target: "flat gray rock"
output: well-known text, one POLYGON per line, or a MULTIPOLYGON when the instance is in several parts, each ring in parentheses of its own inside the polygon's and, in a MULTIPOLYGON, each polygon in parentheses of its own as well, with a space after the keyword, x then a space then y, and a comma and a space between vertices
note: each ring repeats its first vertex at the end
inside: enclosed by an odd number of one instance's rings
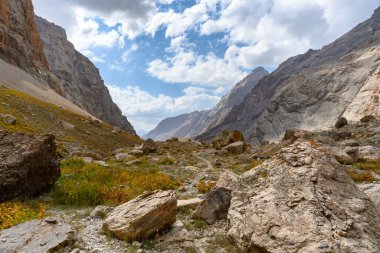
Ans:
POLYGON ((75 240, 75 233, 71 226, 61 223, 49 223, 42 220, 35 220, 26 222, 2 231, 0 231, 0 253, 18 253, 22 252, 33 253, 42 253, 55 252, 67 245, 72 244, 75 240))

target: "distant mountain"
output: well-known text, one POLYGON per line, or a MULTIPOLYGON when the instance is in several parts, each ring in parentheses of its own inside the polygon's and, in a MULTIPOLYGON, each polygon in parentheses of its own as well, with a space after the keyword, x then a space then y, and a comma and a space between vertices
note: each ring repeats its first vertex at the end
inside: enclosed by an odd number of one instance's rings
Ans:
POLYGON ((310 50, 304 54, 293 57, 281 64, 277 70, 262 79, 245 98, 241 104, 233 107, 225 117, 216 125, 198 137, 209 142, 219 131, 226 129, 236 129, 241 130, 248 141, 254 144, 264 140, 277 141, 282 137, 286 129, 291 128, 310 130, 325 129, 332 126, 338 117, 343 116, 350 120, 358 120, 365 115, 380 116, 379 98, 380 94, 379 76, 380 70, 379 62, 380 58, 380 8, 378 8, 370 19, 360 24, 354 29, 332 43, 319 50, 310 50))
POLYGON ((165 119, 158 124, 157 127, 144 136, 144 138, 151 138, 157 140, 164 140, 173 137, 194 137, 210 129, 223 121, 233 107, 241 103, 246 95, 256 86, 260 79, 269 74, 263 67, 259 67, 244 79, 235 85, 232 90, 221 99, 215 107, 209 110, 199 112, 197 111, 191 113, 180 115, 179 116, 165 119))
POLYGON ((1 0, 0 5, 0 80, 1 84, 21 91, 43 100, 88 116, 90 114, 110 124, 121 128, 135 134, 134 129, 118 107, 113 102, 99 74, 98 69, 85 57, 75 50, 72 44, 67 41, 65 30, 41 18, 35 17, 33 5, 31 0, 1 0))
POLYGON ((44 45, 44 52, 50 68, 60 81, 60 94, 72 102, 103 121, 115 126, 117 126, 132 133, 136 133, 127 119, 122 113, 118 106, 113 102, 108 90, 100 76, 99 71, 89 59, 76 51, 72 43, 68 41, 65 30, 62 28, 40 17, 36 16, 36 22, 38 30, 44 45))

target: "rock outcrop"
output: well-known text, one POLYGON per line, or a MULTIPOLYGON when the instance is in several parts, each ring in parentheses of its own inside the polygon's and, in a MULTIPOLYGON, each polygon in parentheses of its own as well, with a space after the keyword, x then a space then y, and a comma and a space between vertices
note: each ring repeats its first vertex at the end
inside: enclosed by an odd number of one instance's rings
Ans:
POLYGON ((229 93, 222 97, 222 98, 215 107, 210 110, 202 111, 197 111, 165 119, 159 123, 157 127, 143 137, 150 138, 157 140, 165 140, 174 137, 194 137, 199 135, 223 121, 233 107, 241 103, 246 95, 252 90, 262 78, 269 74, 264 68, 260 67, 252 71, 252 73, 235 85, 229 93))
POLYGON ((18 1, 4 0, 0 4, 0 58, 6 62, 18 67, 22 69, 40 81, 48 83, 51 88, 57 92, 60 92, 60 89, 57 78, 49 70, 49 66, 43 50, 43 45, 35 23, 35 18, 33 5, 31 0, 22 0, 18 1))
POLYGON ((35 220, 26 222, 0 232, 0 252, 5 253, 32 252, 41 253, 58 252, 64 248, 75 242, 75 232, 71 226, 58 222, 48 222, 41 220, 35 220))
POLYGON ((312 142, 296 142, 282 150, 262 165, 242 175, 232 193, 232 198, 228 216, 230 226, 228 234, 240 244, 253 249, 259 249, 271 252, 380 252, 380 215, 374 205, 346 174, 342 166, 334 160, 327 150, 312 142))
POLYGON ((0 201, 8 200, 16 198, 21 199, 29 198, 50 190, 60 175, 59 161, 56 152, 56 148, 53 135, 40 135, 32 136, 24 134, 14 133, 9 133, 0 131, 0 201))
POLYGON ((244 142, 244 137, 240 131, 234 130, 225 130, 221 132, 212 140, 212 143, 213 147, 219 150, 233 143, 240 142, 244 142))
POLYGON ((220 131, 226 129, 234 129, 241 130, 249 143, 256 144, 264 140, 273 141, 279 141, 287 129, 323 130, 332 126, 341 115, 350 121, 357 121, 366 115, 380 115, 380 106, 379 99, 380 91, 378 74, 380 70, 378 63, 380 56, 380 9, 377 9, 372 17, 332 43, 319 50, 310 50, 304 54, 290 58, 280 65, 278 69, 260 80, 259 82, 245 98, 242 103, 234 107, 226 117, 219 124, 200 136, 204 140, 209 141, 220 131))
POLYGON ((129 241, 144 239, 148 238, 163 229, 173 224, 176 220, 177 200, 174 191, 158 191, 154 192, 148 192, 122 205, 115 208, 107 217, 104 223, 103 228, 113 234, 118 238, 122 240, 129 241))
POLYGON ((198 217, 203 219, 209 224, 214 224, 217 220, 227 219, 228 210, 230 206, 231 196, 231 190, 221 187, 213 189, 207 193, 203 196, 203 201, 198 205, 196 211, 195 209, 194 217, 198 217))
POLYGON ((90 60, 77 51, 75 49, 72 43, 68 41, 65 30, 62 28, 42 18, 37 16, 36 19, 37 28, 43 42, 44 52, 48 61, 48 65, 52 71, 59 79, 60 95, 77 105, 96 117, 112 125, 133 133, 135 132, 132 126, 116 104, 113 102, 108 90, 101 77, 98 70, 90 60))
POLYGON ((0 57, 10 63, 18 66, 36 75, 40 69, 49 69, 48 64, 43 51, 43 45, 38 33, 35 23, 34 16, 34 10, 31 0, 25 0, 15 1, 11 0, 3 0, 0 4, 0 57))

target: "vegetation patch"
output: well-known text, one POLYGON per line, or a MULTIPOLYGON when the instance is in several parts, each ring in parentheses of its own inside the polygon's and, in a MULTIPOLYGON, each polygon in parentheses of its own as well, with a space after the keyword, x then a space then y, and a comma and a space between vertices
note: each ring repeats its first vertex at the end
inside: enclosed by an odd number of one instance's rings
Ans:
POLYGON ((211 181, 207 181, 201 180, 198 182, 197 188, 199 193, 203 194, 208 192, 212 190, 216 185, 216 182, 211 181))
POLYGON ((61 164, 62 175, 51 192, 52 202, 55 205, 71 207, 86 207, 100 205, 118 205, 126 202, 149 190, 152 191, 160 189, 165 190, 175 189, 181 184, 169 176, 156 171, 146 170, 129 170, 118 165, 112 165, 106 168, 96 164, 86 164, 77 158, 72 158, 67 160, 63 160, 61 164))
POLYGON ((376 180, 370 171, 360 171, 350 170, 348 171, 347 172, 348 176, 352 178, 355 182, 373 182, 376 180))
POLYGON ((354 166, 359 169, 361 170, 368 171, 372 171, 376 173, 380 174, 380 159, 377 159, 373 160, 359 160, 354 166))
POLYGON ((66 147, 77 146, 102 154, 110 155, 115 149, 127 147, 143 142, 138 137, 127 132, 123 131, 117 133, 113 133, 113 127, 107 124, 99 122, 95 124, 94 120, 59 107, 42 101, 18 91, 10 89, 0 85, 0 114, 10 114, 17 119, 17 123, 12 126, 0 119, 0 130, 4 130, 14 132, 22 132, 31 134, 38 133, 53 133, 57 138, 59 150, 62 154, 66 154, 66 147), (61 122, 66 122, 76 127, 73 129, 65 129, 61 122))
POLYGON ((206 249, 206 253, 214 253, 221 252, 221 249, 224 249, 224 252, 229 253, 245 253, 245 251, 240 249, 236 245, 231 238, 230 238, 225 234, 216 234, 211 242, 207 247, 206 249))
POLYGON ((36 219, 40 219, 45 217, 46 207, 42 204, 34 201, 29 202, 6 202, 0 204, 0 230, 2 230, 11 227, 29 220, 36 219))

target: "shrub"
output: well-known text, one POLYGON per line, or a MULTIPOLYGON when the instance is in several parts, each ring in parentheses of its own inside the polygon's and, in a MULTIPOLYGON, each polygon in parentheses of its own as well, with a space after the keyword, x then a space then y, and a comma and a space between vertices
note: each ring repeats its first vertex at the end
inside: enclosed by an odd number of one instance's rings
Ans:
POLYGON ((208 192, 215 187, 216 183, 217 182, 210 181, 206 181, 200 180, 198 183, 197 187, 198 191, 198 192, 203 194, 208 192))
POLYGON ((378 173, 380 173, 380 159, 376 159, 374 160, 359 160, 354 166, 359 169, 368 171, 372 171, 378 173))
POLYGON ((375 181, 375 179, 372 174, 371 172, 367 171, 362 172, 358 172, 353 170, 348 170, 350 171, 347 171, 348 176, 352 178, 355 182, 371 182, 375 181))

